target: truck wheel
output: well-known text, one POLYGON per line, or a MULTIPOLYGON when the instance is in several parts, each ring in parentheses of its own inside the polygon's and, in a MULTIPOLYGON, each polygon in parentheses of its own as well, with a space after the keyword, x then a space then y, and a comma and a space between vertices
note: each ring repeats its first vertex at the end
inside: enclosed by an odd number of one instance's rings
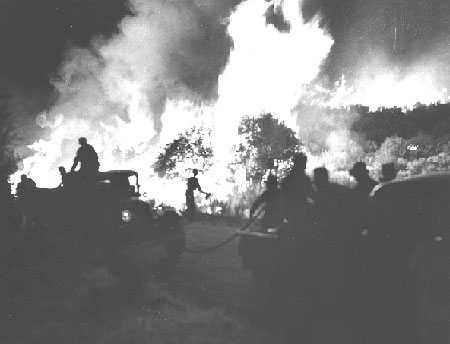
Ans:
POLYGON ((184 250, 186 245, 186 240, 181 217, 174 212, 168 212, 163 215, 160 221, 163 236, 162 241, 163 239, 164 246, 169 256, 175 258, 180 256, 184 250))

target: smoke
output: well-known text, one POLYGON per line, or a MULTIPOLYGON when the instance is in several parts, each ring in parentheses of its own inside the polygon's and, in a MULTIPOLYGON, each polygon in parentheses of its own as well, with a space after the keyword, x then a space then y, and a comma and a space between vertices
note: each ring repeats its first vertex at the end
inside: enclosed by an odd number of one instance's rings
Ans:
POLYGON ((122 19, 115 34, 110 37, 96 36, 86 48, 72 44, 67 45, 59 68, 53 75, 51 82, 57 96, 53 105, 38 115, 36 122, 40 127, 49 129, 49 140, 38 140, 29 147, 37 154, 24 160, 24 169, 28 172, 39 164, 43 176, 44 169, 53 170, 59 165, 67 165, 76 149, 76 139, 81 136, 87 137, 90 142, 95 144, 106 167, 127 159, 141 157, 149 152, 157 141, 162 129, 161 115, 165 112, 168 102, 175 101, 213 102, 217 97, 218 77, 225 67, 231 47, 231 40, 226 31, 226 18, 239 0, 205 2, 201 0, 179 1, 162 0, 152 1, 130 0, 130 14, 122 19))
MULTIPOLYGON (((30 155, 23 159, 19 171, 10 177, 12 182, 18 181, 20 174, 24 173, 32 177, 40 187, 55 187, 59 184, 58 166, 70 167, 77 147, 77 138, 83 136, 94 146, 99 154, 102 170, 118 168, 131 168, 140 172, 148 185, 151 174, 150 167, 157 153, 157 143, 162 131, 162 113, 173 114, 191 119, 191 111, 184 112, 185 106, 177 107, 177 101, 187 105, 196 102, 213 102, 217 97, 218 76, 225 67, 231 47, 231 40, 226 31, 228 14, 239 1, 235 0, 206 2, 201 0, 183 1, 151 1, 129 0, 129 14, 122 19, 112 35, 94 37, 86 47, 68 43, 64 52, 60 66, 52 75, 51 81, 55 96, 53 104, 36 115, 36 123, 42 130, 30 130, 23 139, 33 142, 24 149, 16 149, 21 153, 30 155), (35 138, 37 131, 40 138, 35 138)), ((177 127, 178 123, 187 123, 181 118, 174 120, 171 116, 168 125, 177 127)))
POLYGON ((135 0, 130 3, 132 15, 125 17, 119 25, 119 33, 106 42, 101 37, 93 41, 89 50, 74 47, 68 48, 62 67, 53 83, 59 94, 59 100, 50 112, 50 116, 63 114, 64 118, 89 119, 93 130, 102 122, 109 124, 117 115, 127 122, 138 112, 153 118, 153 123, 147 123, 148 138, 154 137, 161 129, 160 117, 164 110, 168 99, 191 99, 213 100, 217 95, 217 79, 226 64, 231 42, 227 35, 224 19, 236 1, 221 2, 185 1, 145 1, 135 0))
MULTIPOLYGON (((402 82, 409 79, 425 77, 427 86, 431 83, 434 89, 439 90, 450 85, 449 69, 448 64, 450 53, 448 36, 450 32, 450 3, 445 0, 426 1, 420 0, 365 0, 361 1, 345 0, 340 1, 326 0, 303 0, 303 13, 306 21, 320 13, 322 26, 328 29, 335 42, 322 71, 322 81, 331 86, 344 75, 347 81, 356 88, 360 88, 381 74, 402 82)), ((381 104, 382 99, 379 96, 378 106, 389 104, 381 104)), ((396 105, 405 105, 399 100, 396 105)))
MULTIPOLYGON (((357 103, 379 106, 407 105, 417 101, 431 102, 437 98, 435 60, 437 52, 415 58, 406 67, 398 68, 389 52, 389 41, 372 39, 380 18, 373 22, 369 33, 360 21, 358 12, 365 18, 367 9, 373 9, 372 16, 380 15, 376 8, 352 5, 348 13, 344 5, 336 5, 343 24, 337 25, 330 5, 307 10, 312 0, 248 0, 244 1, 166 0, 130 0, 130 14, 122 19, 115 34, 109 37, 97 36, 87 47, 67 46, 61 66, 51 80, 58 97, 53 106, 38 115, 38 125, 50 129, 50 139, 37 141, 30 147, 37 153, 24 161, 23 171, 37 180, 49 178, 48 171, 56 171, 57 165, 68 165, 77 147, 76 138, 86 136, 99 153, 103 170, 114 168, 133 168, 140 172, 149 171, 156 154, 158 139, 163 145, 174 139, 174 135, 187 129, 196 117, 207 117, 213 124, 213 139, 218 159, 224 161, 235 138, 237 125, 242 116, 256 116, 263 112, 270 112, 300 134, 300 139, 318 141, 338 151, 346 150, 349 139, 349 129, 354 117, 343 118, 340 114, 316 108, 307 108, 305 104, 336 107, 357 103), (347 63, 354 67, 348 77, 350 85, 340 78, 336 84, 332 74, 348 68, 347 63), (429 86, 425 93, 420 86, 429 86), (348 21, 343 19, 351 12, 348 21), (344 63, 335 56, 342 56, 344 63)), ((211 181, 222 173, 225 165, 217 163, 210 172, 211 181)))

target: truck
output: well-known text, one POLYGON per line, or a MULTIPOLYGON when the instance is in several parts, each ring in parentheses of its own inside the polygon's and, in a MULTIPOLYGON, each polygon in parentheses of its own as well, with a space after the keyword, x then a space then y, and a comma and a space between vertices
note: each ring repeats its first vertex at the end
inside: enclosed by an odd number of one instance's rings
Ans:
POLYGON ((65 238, 67 246, 71 246, 74 239, 80 245, 114 251, 132 245, 138 245, 144 243, 157 246, 162 245, 170 257, 175 258, 179 257, 185 249, 185 236, 182 219, 174 208, 165 208, 163 212, 157 212, 150 202, 146 201, 140 192, 139 177, 137 172, 132 170, 111 170, 97 173, 93 176, 86 177, 77 172, 69 172, 63 176, 63 181, 59 187, 50 189, 37 188, 34 197, 34 231, 50 238, 50 242, 56 243, 51 238, 65 238))

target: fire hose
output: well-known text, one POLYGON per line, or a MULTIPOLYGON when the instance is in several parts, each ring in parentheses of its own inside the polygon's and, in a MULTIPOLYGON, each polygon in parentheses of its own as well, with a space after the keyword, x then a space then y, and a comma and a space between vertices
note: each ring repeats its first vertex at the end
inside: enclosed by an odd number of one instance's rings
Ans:
POLYGON ((248 228, 252 225, 262 212, 263 210, 262 208, 257 214, 257 215, 249 220, 244 226, 237 230, 231 236, 219 243, 215 245, 209 247, 199 248, 186 249, 184 250, 185 252, 194 253, 204 253, 215 250, 226 245, 231 242, 235 239, 243 232, 248 232, 248 228))

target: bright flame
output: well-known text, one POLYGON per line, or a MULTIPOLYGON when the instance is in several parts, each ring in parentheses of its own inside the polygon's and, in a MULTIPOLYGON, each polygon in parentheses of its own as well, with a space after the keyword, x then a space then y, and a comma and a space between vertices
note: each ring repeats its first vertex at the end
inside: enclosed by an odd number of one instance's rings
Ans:
MULTIPOLYGON (((76 139, 81 136, 87 137, 99 154, 102 170, 117 168, 134 169, 141 173, 142 190, 169 203, 184 204, 184 180, 158 181, 150 169, 159 148, 151 139, 155 136, 154 117, 151 111, 154 101, 151 97, 155 75, 153 71, 164 64, 157 49, 165 42, 158 42, 160 29, 156 23, 145 21, 152 8, 140 1, 133 3, 140 16, 125 18, 121 24, 122 33, 105 42, 94 41, 95 55, 88 50, 75 48, 70 50, 60 72, 60 78, 54 83, 60 94, 59 101, 49 112, 40 116, 40 124, 52 130, 49 140, 40 140, 29 147, 37 153, 23 161, 23 169, 11 177, 15 182, 23 172, 35 179, 39 187, 55 187, 59 182, 57 165, 70 166, 77 147, 76 139)), ((162 146, 171 141, 180 133, 194 125, 202 125, 211 128, 216 160, 211 170, 201 175, 204 189, 214 190, 215 198, 224 199, 233 191, 233 185, 226 182, 226 165, 229 155, 228 151, 235 141, 239 121, 243 115, 257 115, 265 111, 274 113, 294 129, 297 124, 291 113, 302 91, 301 85, 310 83, 316 76, 332 45, 332 40, 318 25, 317 20, 307 24, 303 24, 300 3, 296 0, 284 0, 275 4, 290 23, 290 32, 280 32, 272 25, 266 24, 265 13, 271 4, 260 0, 248 0, 237 7, 229 22, 229 33, 232 37, 234 45, 227 67, 219 79, 218 102, 209 106, 195 104, 188 100, 176 100, 165 99, 166 105, 161 118, 162 128, 159 137, 162 146), (304 47, 309 47, 306 54, 304 47)), ((193 166, 185 166, 188 171, 193 166)))
POLYGON ((229 64, 219 80, 219 98, 216 108, 216 124, 222 134, 217 136, 220 147, 227 141, 224 136, 235 132, 239 121, 244 115, 256 116, 263 112, 272 112, 292 128, 297 128, 296 119, 291 115, 291 111, 297 103, 302 92, 302 85, 309 84, 318 74, 321 64, 328 55, 333 42, 330 36, 323 30, 319 28, 317 19, 307 24, 303 23, 301 11, 301 3, 297 0, 286 0, 279 3, 286 18, 290 23, 290 32, 280 32, 272 25, 267 25, 264 15, 268 7, 267 2, 259 0, 248 0, 240 5, 230 19, 229 32, 233 39, 234 47, 229 59, 229 64))
POLYGON ((368 106, 371 111, 375 111, 379 108, 384 107, 390 108, 397 107, 408 109, 413 109, 414 105, 418 103, 424 104, 439 103, 437 102, 446 103, 450 100, 446 87, 439 86, 438 79, 439 70, 432 64, 418 63, 406 72, 403 72, 388 64, 377 62, 369 65, 365 67, 357 81, 352 84, 348 85, 344 76, 337 84, 335 89, 330 93, 330 99, 325 104, 332 107, 339 107, 360 104, 368 106))
MULTIPOLYGON (((203 126, 212 130, 211 142, 215 151, 215 160, 212 168, 200 175, 203 189, 213 192, 215 198, 224 200, 236 191, 235 185, 226 181, 230 172, 227 168, 231 146, 237 142, 237 126, 243 116, 257 116, 263 112, 270 112, 298 133, 298 112, 294 110, 301 101, 334 107, 362 104, 374 109, 383 106, 413 106, 416 102, 427 103, 448 100, 447 90, 439 91, 435 84, 435 71, 418 67, 402 78, 393 68, 372 66, 362 73, 360 81, 348 87, 344 79, 332 90, 319 87, 316 79, 334 41, 319 25, 318 17, 306 24, 302 21, 301 0, 280 0, 269 2, 261 0, 247 0, 239 5, 229 19, 228 31, 234 43, 226 68, 219 77, 217 103, 192 102, 193 96, 167 68, 165 61, 172 57, 170 48, 176 47, 187 32, 196 32, 197 20, 184 20, 193 14, 167 6, 161 6, 159 16, 152 16, 155 10, 153 2, 134 0, 131 7, 137 14, 124 18, 120 25, 121 32, 108 41, 98 39, 93 42, 91 49, 74 48, 69 51, 54 84, 59 96, 57 103, 46 113, 38 114, 38 124, 52 131, 47 139, 41 139, 29 146, 34 155, 24 159, 22 169, 10 178, 16 183, 23 172, 35 180, 39 187, 54 187, 59 184, 58 165, 70 167, 77 147, 76 138, 83 136, 97 149, 101 163, 101 170, 116 169, 134 169, 140 173, 141 190, 157 201, 181 207, 184 202, 185 181, 181 178, 167 181, 159 179, 150 168, 162 146, 174 140, 179 134, 193 126, 203 126), (289 23, 289 30, 281 32, 266 21, 265 13, 272 4, 289 23), (312 93, 305 90, 312 85, 316 87, 312 93), (169 36, 166 27, 174 28, 169 36)), ((345 151, 351 149, 347 126, 332 133, 326 133, 330 156, 310 161, 309 168, 324 166, 336 171, 348 163, 345 151)), ((246 184, 246 174, 238 170, 237 183, 243 188, 246 184)), ((185 166, 186 171, 198 166, 185 166)))

